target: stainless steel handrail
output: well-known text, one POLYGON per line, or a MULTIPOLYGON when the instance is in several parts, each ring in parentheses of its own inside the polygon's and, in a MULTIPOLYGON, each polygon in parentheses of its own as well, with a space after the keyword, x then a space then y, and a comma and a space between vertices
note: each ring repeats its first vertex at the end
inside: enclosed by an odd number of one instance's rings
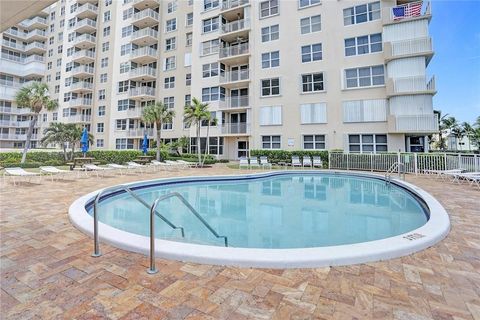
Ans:
POLYGON ((403 173, 403 180, 405 180, 405 164, 400 162, 394 162, 386 172, 385 175, 385 180, 387 184, 390 184, 391 180, 391 175, 397 168, 398 170, 398 177, 401 178, 403 173))
POLYGON ((225 236, 220 236, 200 215, 180 193, 176 192, 172 192, 165 195, 159 197, 155 200, 150 209, 150 266, 146 273, 153 274, 158 272, 155 266, 155 236, 154 215, 158 203, 169 198, 173 197, 177 197, 204 225, 216 238, 223 238, 224 240, 225 247, 228 247, 228 238, 225 236))
MULTIPOLYGON (((101 256, 101 253, 99 247, 98 221, 98 203, 100 198, 105 192, 110 191, 122 190, 127 192, 135 199, 145 206, 146 208, 151 209, 151 206, 147 202, 142 199, 128 187, 123 185, 107 188, 100 191, 95 198, 94 205, 94 252, 91 257, 97 257, 101 256)), ((183 226, 178 227, 175 225, 162 215, 156 211, 153 211, 157 216, 173 229, 179 229, 183 239, 185 235, 183 226)))

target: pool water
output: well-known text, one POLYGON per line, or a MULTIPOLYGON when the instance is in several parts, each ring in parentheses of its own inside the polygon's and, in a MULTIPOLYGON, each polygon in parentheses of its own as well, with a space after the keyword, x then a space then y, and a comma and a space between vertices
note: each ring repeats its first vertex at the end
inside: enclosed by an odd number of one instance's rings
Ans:
MULTIPOLYGON (((411 193, 394 184, 388 185, 380 179, 349 175, 329 173, 314 173, 300 172, 279 174, 259 178, 233 177, 229 180, 207 178, 203 181, 185 181, 172 184, 149 186, 142 188, 134 188, 134 192, 148 203, 152 203, 157 197, 172 192, 180 192, 210 225, 220 234, 228 237, 229 246, 248 248, 297 248, 320 247, 349 244, 377 240, 394 236, 419 228, 428 221, 428 211, 411 193)), ((179 231, 171 228, 155 216, 156 238, 200 244, 223 246, 223 240, 215 237, 191 213, 177 198, 171 198, 159 203, 157 210, 175 224, 184 228, 186 238, 181 238, 179 231)), ((149 236, 149 210, 125 192, 101 200, 99 207, 99 221, 115 228, 140 235, 149 236)), ((88 211, 92 214, 91 206, 88 211)))

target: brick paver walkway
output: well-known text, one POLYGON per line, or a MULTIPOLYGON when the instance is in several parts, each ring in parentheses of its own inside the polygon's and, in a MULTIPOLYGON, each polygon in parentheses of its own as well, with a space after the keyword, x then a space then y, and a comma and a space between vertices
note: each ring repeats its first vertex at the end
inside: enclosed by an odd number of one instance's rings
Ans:
MULTIPOLYGON (((99 188, 124 182, 179 174, 162 172, 132 176, 81 179, 77 181, 44 182, 40 185, 1 186, 1 226, 1 319, 345 319, 480 319, 480 192, 467 187, 439 181, 432 178, 408 176, 407 180, 425 189, 439 199, 451 215, 452 231, 444 241, 429 249, 413 255, 388 261, 343 267, 281 270, 234 268, 158 260, 159 273, 153 276, 146 275, 147 260, 144 256, 102 245, 103 257, 91 258, 92 240, 70 225, 67 214, 68 207, 79 196, 99 188)), ((181 175, 231 174, 237 171, 221 166, 210 169, 186 169, 181 175)))

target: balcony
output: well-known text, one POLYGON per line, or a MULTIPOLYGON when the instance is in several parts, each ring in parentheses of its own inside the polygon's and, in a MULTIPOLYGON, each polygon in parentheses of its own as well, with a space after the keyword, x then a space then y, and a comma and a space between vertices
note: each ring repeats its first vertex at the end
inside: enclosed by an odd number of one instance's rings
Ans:
POLYGON ((87 18, 94 19, 97 17, 98 13, 98 7, 94 5, 89 3, 86 3, 80 6, 79 6, 75 12, 76 17, 79 19, 83 19, 87 18))
POLYGON ((48 26, 47 20, 45 18, 39 17, 38 16, 31 19, 25 20, 20 23, 20 24, 23 28, 28 30, 37 29, 46 29, 48 26))
POLYGON ((423 114, 421 115, 390 115, 388 118, 388 129, 389 133, 420 133, 424 134, 431 133, 436 133, 439 131, 438 122, 438 114, 423 114))
POLYGON ((141 64, 145 64, 149 63, 154 62, 157 60, 157 50, 154 49, 149 47, 143 47, 138 49, 134 50, 130 53, 130 60, 133 62, 141 64))
POLYGON ((46 48, 47 49, 45 44, 37 41, 35 41, 25 46, 25 53, 30 54, 42 54, 46 52, 46 48))
POLYGON ((244 7, 250 4, 250 0, 223 0, 221 4, 221 12, 223 17, 227 19, 233 19, 236 17, 240 14, 244 13, 244 7))
POLYGON ((424 38, 411 39, 398 41, 388 42, 384 42, 384 51, 385 59, 387 62, 394 59, 409 57, 418 56, 427 56, 427 64, 431 59, 434 53, 432 45, 432 41, 430 37, 422 37, 424 38))
POLYGON ((85 93, 92 92, 93 90, 93 84, 89 82, 81 81, 77 81, 79 82, 72 83, 69 87, 68 91, 76 93, 85 93))
POLYGON ((155 88, 149 87, 144 86, 144 87, 131 88, 129 91, 128 96, 133 99, 138 100, 150 100, 155 99, 155 88))
POLYGON ((9 107, 1 106, 0 109, 0 113, 12 114, 17 115, 24 115, 32 113, 30 109, 29 108, 25 108, 9 107))
POLYGON ((94 47, 96 42, 96 38, 93 36, 89 34, 83 34, 77 37, 76 37, 73 43, 75 47, 78 47, 84 49, 88 49, 94 47))
MULTIPOLYGON (((7 133, 4 133, 0 134, 0 140, 7 140, 22 141, 26 141, 27 137, 27 134, 23 134, 7 133)), ((38 138, 39 137, 35 134, 32 134, 31 139, 32 140, 37 140, 38 138)))
POLYGON ((151 28, 144 28, 132 33, 131 38, 131 42, 138 45, 144 46, 148 46, 154 44, 158 42, 158 32, 155 30, 151 28))
POLYGON ((247 38, 250 28, 250 20, 246 19, 241 19, 226 23, 221 25, 221 32, 220 36, 224 41, 229 42, 233 41, 239 37, 243 38, 247 38))
POLYGON ((126 114, 128 118, 142 118, 143 108, 137 107, 135 108, 130 108, 128 109, 126 114))
POLYGON ((75 98, 77 99, 72 99, 68 101, 68 106, 71 108, 89 108, 93 106, 93 100, 89 98, 75 98))
POLYGON ((159 24, 159 14, 155 11, 149 8, 136 13, 133 15, 132 24, 140 28, 144 28, 153 26, 159 24))
POLYGON ((86 123, 91 122, 91 115, 81 114, 76 114, 78 115, 73 115, 65 117, 65 122, 70 123, 86 123))
POLYGON ((419 1, 417 2, 411 2, 393 7, 384 8, 382 12, 382 19, 383 25, 386 25, 408 21, 427 18, 430 22, 431 16, 431 9, 430 2, 425 2, 419 1), (420 14, 416 14, 417 11, 413 8, 418 8, 416 7, 420 6, 420 14))
POLYGON ((30 41, 46 41, 47 39, 46 32, 38 29, 34 29, 26 34, 25 36, 25 40, 30 41))
POLYGON ((86 65, 82 65, 75 67, 70 70, 70 76, 73 76, 79 78, 92 77, 94 74, 94 68, 86 65))
POLYGON ((82 5, 86 3, 97 4, 99 0, 77 0, 76 3, 77 1, 78 5, 82 5))
POLYGON ((76 22, 76 24, 72 27, 73 31, 80 33, 92 33, 96 31, 97 23, 96 21, 89 18, 85 18, 76 22))
MULTIPOLYGON (((25 128, 28 128, 30 125, 31 121, 27 120, 28 121, 7 120, 0 120, 0 126, 5 127, 25 128)), ((37 125, 38 127, 38 124, 37 125)))
POLYGON ((148 8, 155 8, 159 6, 160 4, 160 0, 134 0, 133 3, 133 7, 139 10, 142 10, 148 8))
POLYGON ((250 81, 249 76, 249 69, 245 69, 247 70, 232 71, 226 72, 221 72, 220 75, 219 81, 222 86, 228 88, 235 88, 244 87, 250 81))
POLYGON ((126 130, 126 133, 127 137, 138 138, 143 138, 146 133, 148 137, 153 137, 154 135, 154 130, 150 128, 136 128, 134 129, 130 129, 126 130))
POLYGON ((429 94, 433 95, 436 94, 435 78, 433 77, 426 83, 426 76, 409 76, 411 77, 388 78, 386 85, 387 96, 407 95, 414 94, 429 94))
POLYGON ((155 80, 157 75, 157 73, 156 69, 148 66, 144 66, 135 69, 131 69, 129 73, 129 79, 135 81, 144 81, 155 80))
POLYGON ((18 42, 8 41, 4 39, 2 41, 2 46, 6 47, 9 49, 17 50, 20 51, 24 51, 25 49, 25 45, 22 45, 24 44, 18 42))
POLYGON ((81 64, 87 64, 95 61, 95 53, 94 51, 86 50, 80 50, 75 52, 74 52, 72 56, 72 61, 77 62, 81 64))
POLYGON ((235 136, 242 135, 250 135, 250 123, 245 122, 242 122, 238 123, 223 123, 220 128, 221 130, 221 134, 224 135, 231 135, 235 136))
POLYGON ((249 108, 249 96, 244 95, 246 96, 229 96, 225 97, 225 100, 223 100, 219 101, 219 106, 217 107, 221 110, 222 109, 227 110, 238 109, 242 109, 249 108))
POLYGON ((19 31, 20 30, 11 29, 13 28, 9 28, 3 31, 3 32, 8 35, 11 36, 22 39, 22 40, 25 39, 27 33, 19 31))
POLYGON ((247 42, 248 43, 244 43, 237 45, 231 46, 223 48, 220 48, 219 53, 219 60, 224 63, 238 63, 247 62, 249 57, 249 43, 247 42))

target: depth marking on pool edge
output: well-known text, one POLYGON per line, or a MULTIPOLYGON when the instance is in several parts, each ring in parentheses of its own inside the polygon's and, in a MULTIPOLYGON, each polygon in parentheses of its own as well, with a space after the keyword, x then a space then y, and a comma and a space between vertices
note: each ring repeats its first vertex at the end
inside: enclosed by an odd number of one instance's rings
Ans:
POLYGON ((409 234, 405 236, 402 237, 405 239, 410 240, 410 241, 419 239, 425 237, 425 235, 417 233, 411 233, 413 234, 409 234))

